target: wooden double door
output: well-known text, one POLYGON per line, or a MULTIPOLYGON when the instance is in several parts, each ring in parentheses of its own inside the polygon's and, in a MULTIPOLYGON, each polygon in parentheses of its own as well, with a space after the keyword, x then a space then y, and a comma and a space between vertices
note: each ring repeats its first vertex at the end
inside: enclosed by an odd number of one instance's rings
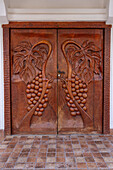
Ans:
POLYGON ((58 133, 60 134, 85 133, 102 133, 102 124, 103 110, 102 112, 103 104, 103 29, 11 29, 10 36, 11 34, 11 96, 12 106, 11 110, 12 114, 12 134, 54 134, 58 133))

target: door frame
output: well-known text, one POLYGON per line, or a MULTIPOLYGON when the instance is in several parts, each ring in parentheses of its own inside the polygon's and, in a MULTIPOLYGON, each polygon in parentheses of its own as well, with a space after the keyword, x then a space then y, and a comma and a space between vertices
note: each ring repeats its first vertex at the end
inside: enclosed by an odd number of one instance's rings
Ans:
POLYGON ((5 124, 4 128, 5 132, 5 135, 11 135, 11 124, 12 126, 11 117, 11 73, 10 54, 10 30, 13 29, 20 28, 22 29, 27 28, 31 29, 36 28, 34 29, 43 28, 63 28, 63 29, 67 28, 69 29, 74 28, 78 28, 82 29, 87 28, 92 29, 90 28, 97 29, 103 29, 103 33, 104 43, 103 48, 104 62, 103 67, 104 65, 103 72, 103 111, 102 130, 103 128, 102 133, 106 134, 110 133, 110 43, 111 29, 111 25, 106 25, 105 22, 11 22, 8 24, 3 25, 3 45, 4 65, 4 112, 5 124))

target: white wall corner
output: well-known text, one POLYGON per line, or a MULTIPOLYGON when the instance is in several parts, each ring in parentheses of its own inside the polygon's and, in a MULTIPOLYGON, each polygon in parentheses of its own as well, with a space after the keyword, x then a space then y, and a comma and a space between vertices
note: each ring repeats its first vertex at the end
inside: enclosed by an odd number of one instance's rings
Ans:
POLYGON ((4 78, 3 69, 3 32, 2 25, 0 25, 0 129, 4 129, 4 79, 3 76, 4 78))
POLYGON ((108 0, 106 5, 107 9, 107 17, 106 24, 113 24, 113 0, 108 0))
POLYGON ((111 44, 110 57, 110 128, 113 129, 113 66, 112 68, 113 62, 113 26, 112 24, 111 35, 111 44))
POLYGON ((4 129, 4 80, 3 76, 4 78, 3 67, 3 33, 2 24, 8 24, 7 5, 7 1, 5 2, 4 0, 0 0, 0 129, 4 129))
POLYGON ((0 24, 8 24, 8 20, 7 9, 8 6, 7 1, 1 0, 0 1, 0 24))

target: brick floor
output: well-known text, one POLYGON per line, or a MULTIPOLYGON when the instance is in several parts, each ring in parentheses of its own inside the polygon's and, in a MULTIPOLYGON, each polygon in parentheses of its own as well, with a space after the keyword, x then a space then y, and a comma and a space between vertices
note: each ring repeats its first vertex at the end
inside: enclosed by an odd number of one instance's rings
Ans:
POLYGON ((106 170, 106 169, 113 170, 113 136, 111 135, 57 135, 50 135, 46 136, 42 135, 18 135, 16 136, 7 136, 0 144, 0 168, 1 170, 10 169, 10 170, 15 169, 32 169, 30 170, 36 169, 45 170, 43 169, 50 170, 48 169, 55 170, 77 170, 75 169, 82 170, 86 170, 84 169, 93 170, 101 169, 106 170))

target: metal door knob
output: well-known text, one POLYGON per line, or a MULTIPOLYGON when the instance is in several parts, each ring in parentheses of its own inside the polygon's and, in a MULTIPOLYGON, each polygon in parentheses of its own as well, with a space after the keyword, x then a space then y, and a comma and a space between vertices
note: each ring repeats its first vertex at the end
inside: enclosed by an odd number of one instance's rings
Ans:
POLYGON ((60 77, 61 76, 58 72, 58 77, 60 77))

